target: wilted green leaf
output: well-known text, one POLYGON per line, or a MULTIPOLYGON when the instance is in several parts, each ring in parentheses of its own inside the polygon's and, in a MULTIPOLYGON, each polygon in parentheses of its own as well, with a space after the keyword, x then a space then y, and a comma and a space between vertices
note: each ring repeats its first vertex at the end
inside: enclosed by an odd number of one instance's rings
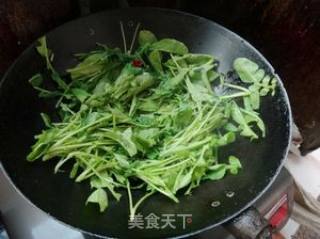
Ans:
POLYGON ((155 50, 153 51, 149 54, 148 58, 151 64, 154 68, 155 70, 159 72, 163 72, 163 70, 161 60, 162 56, 161 58, 161 53, 159 51, 155 50))
POLYGON ((156 50, 171 53, 181 55, 187 54, 188 53, 188 49, 185 45, 185 44, 181 42, 174 39, 162 39, 152 44, 151 47, 154 50, 156 50))
POLYGON ((86 204, 89 203, 97 203, 99 205, 100 211, 101 212, 105 211, 105 210, 108 206, 108 198, 106 193, 104 189, 100 188, 97 189, 91 193, 86 202, 86 204))
POLYGON ((149 44, 151 44, 157 41, 157 39, 155 35, 150 31, 146 30, 142 30, 139 32, 138 39, 139 45, 142 46, 149 44))
POLYGON ((216 165, 210 166, 209 169, 206 174, 205 179, 214 180, 219 180, 223 178, 225 176, 227 168, 225 164, 218 164, 216 165))

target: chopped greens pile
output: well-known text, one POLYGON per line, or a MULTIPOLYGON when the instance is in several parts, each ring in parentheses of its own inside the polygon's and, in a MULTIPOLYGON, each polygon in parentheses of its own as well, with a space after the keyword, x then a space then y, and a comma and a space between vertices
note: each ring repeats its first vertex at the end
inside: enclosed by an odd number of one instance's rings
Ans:
POLYGON ((49 75, 55 86, 54 90, 44 88, 43 83, 45 77, 41 74, 34 75, 29 81, 42 98, 53 98, 57 101, 55 106, 60 118, 58 122, 52 122, 46 113, 41 114, 46 127, 36 138, 36 142, 27 158, 29 161, 42 160, 58 160, 53 172, 59 172, 66 163, 72 166, 69 176, 77 182, 87 181, 93 190, 86 203, 97 203, 102 213, 108 206, 108 197, 113 196, 117 201, 122 197, 118 190, 123 187, 128 190, 130 214, 132 219, 137 209, 146 198, 155 193, 160 193, 178 203, 177 191, 189 194, 204 180, 220 180, 227 174, 237 174, 241 166, 239 159, 231 154, 226 163, 222 163, 218 155, 219 148, 234 142, 237 135, 253 140, 265 136, 265 124, 259 116, 260 97, 275 93, 276 79, 269 76, 255 63, 245 58, 235 58, 233 75, 239 79, 236 83, 217 71, 218 61, 211 55, 189 53, 187 46, 183 43, 170 38, 158 40, 152 32, 143 29, 138 35, 139 46, 135 52, 123 52, 118 48, 112 49, 99 44, 96 50, 86 53, 76 54, 80 64, 66 70, 67 74, 62 77, 52 66, 53 52, 48 48, 44 37, 39 40, 38 52, 45 60, 47 68, 45 75, 49 75), (131 194, 132 190, 145 190, 145 195, 134 204, 131 194))

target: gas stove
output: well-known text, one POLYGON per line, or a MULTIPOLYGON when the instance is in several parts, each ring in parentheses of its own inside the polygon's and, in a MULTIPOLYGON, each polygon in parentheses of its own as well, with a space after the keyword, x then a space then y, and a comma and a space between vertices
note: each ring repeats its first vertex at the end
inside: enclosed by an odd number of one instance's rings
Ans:
MULTIPOLYGON (((89 239, 97 238, 83 233, 57 221, 29 203, 19 192, 15 191, 0 165, 0 210, 1 214, 0 229, 0 239, 53 239, 59 238, 70 239, 89 239)), ((254 207, 268 222, 274 232, 283 227, 290 215, 293 202, 293 179, 284 167, 271 186, 255 204, 254 207)), ((212 229, 192 237, 194 239, 205 239, 210 238, 231 239, 240 237, 232 235, 240 228, 235 228, 233 224, 229 224, 216 227, 212 229)), ((247 230, 251 230, 248 226, 247 230)), ((246 228, 246 225, 241 226, 246 228)))

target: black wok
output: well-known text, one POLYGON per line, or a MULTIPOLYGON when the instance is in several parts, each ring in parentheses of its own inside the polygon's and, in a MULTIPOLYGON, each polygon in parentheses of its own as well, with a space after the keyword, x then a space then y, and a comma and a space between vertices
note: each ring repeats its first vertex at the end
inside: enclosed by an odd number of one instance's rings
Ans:
MULTIPOLYGON (((133 238, 153 238, 183 236, 194 234, 228 221, 253 204, 265 191, 275 178, 282 166, 287 155, 291 129, 291 114, 288 100, 284 87, 279 79, 276 95, 263 98, 261 110, 261 115, 267 125, 267 137, 253 142, 239 138, 236 143, 222 151, 234 154, 242 160, 243 170, 236 176, 229 176, 218 182, 205 182, 193 192, 192 196, 179 196, 181 202, 177 204, 160 195, 155 195, 145 202, 140 211, 145 216, 152 212, 158 215, 165 214, 192 214, 192 221, 184 230, 179 223, 176 229, 166 228, 161 230, 153 229, 143 230, 139 229, 133 230, 128 229, 128 203, 125 191, 120 202, 111 201, 108 210, 104 213, 99 213, 96 207, 92 205, 85 206, 84 204, 90 190, 87 184, 77 184, 68 178, 67 173, 53 174, 54 161, 46 163, 38 162, 28 163, 25 159, 34 141, 33 136, 39 132, 43 126, 39 112, 54 112, 53 105, 38 98, 37 93, 28 83, 29 77, 45 68, 44 62, 36 52, 33 44, 21 55, 6 73, 2 82, 0 92, 0 159, 5 170, 15 186, 31 203, 62 222, 88 233, 110 237, 133 238), (211 207, 212 201, 220 201, 221 205, 215 208, 211 207), (225 197, 228 191, 235 192, 234 198, 225 197)), ((170 37, 183 41, 194 52, 213 54, 220 60, 219 69, 224 72, 231 69, 233 60, 237 57, 247 57, 255 61, 270 73, 274 73, 274 69, 257 50, 239 36, 217 24, 205 19, 185 13, 167 10, 144 8, 130 8, 95 14, 66 24, 47 34, 48 44, 55 54, 54 65, 60 72, 76 63, 72 55, 75 53, 84 52, 94 48, 97 42, 106 44, 111 47, 122 47, 119 21, 123 21, 128 38, 132 36, 136 23, 140 22, 142 27, 153 31, 159 38, 170 37)), ((137 198, 141 193, 137 192, 133 198, 137 198)))

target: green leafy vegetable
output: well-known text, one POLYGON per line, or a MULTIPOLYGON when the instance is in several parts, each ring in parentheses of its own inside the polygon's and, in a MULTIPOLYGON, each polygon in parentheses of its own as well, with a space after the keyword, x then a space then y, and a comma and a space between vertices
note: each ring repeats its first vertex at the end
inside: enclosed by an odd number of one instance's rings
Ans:
POLYGON ((242 167, 240 162, 239 159, 234 156, 229 156, 229 164, 228 169, 229 169, 231 174, 237 174, 239 169, 243 168, 242 167))
POLYGON ((99 188, 97 189, 91 193, 91 194, 88 198, 86 203, 95 203, 99 204, 100 210, 100 212, 103 212, 108 206, 108 199, 107 194, 104 189, 99 188))
POLYGON ((210 167, 209 168, 209 169, 206 176, 204 177, 207 179, 214 180, 218 180, 222 179, 225 175, 227 171, 227 165, 223 164, 216 164, 218 165, 214 165, 210 167))
POLYGON ((43 79, 42 75, 38 73, 39 74, 36 74, 29 79, 29 83, 34 87, 37 88, 35 87, 40 87, 43 81, 43 79))
POLYGON ((253 88, 255 89, 251 91, 256 94, 254 97, 254 103, 252 103, 257 105, 257 106, 252 108, 257 109, 258 109, 259 106, 257 104, 257 98, 260 92, 260 95, 264 96, 270 91, 271 91, 273 96, 275 94, 276 78, 272 78, 268 75, 267 75, 263 69, 259 69, 259 65, 254 62, 246 58, 237 58, 234 62, 234 68, 242 81, 246 83, 253 83, 253 85, 249 87, 253 88))
POLYGON ((275 93, 276 79, 268 75, 255 63, 245 58, 239 58, 234 61, 234 68, 242 83, 236 84, 217 70, 218 61, 212 55, 188 53, 188 49, 183 43, 173 39, 157 39, 153 33, 143 29, 138 35, 139 48, 134 52, 122 52, 119 48, 112 49, 100 44, 91 52, 77 54, 78 64, 66 70, 69 76, 63 77, 54 68, 52 63, 53 53, 47 46, 45 37, 40 38, 37 50, 46 61, 46 71, 34 75, 28 82, 39 92, 39 97, 53 97, 56 101, 56 109, 60 118, 54 121, 45 113, 40 114, 46 128, 35 137, 35 142, 26 160, 32 162, 38 159, 58 161, 53 172, 58 173, 68 162, 72 166, 68 176, 76 182, 89 182, 93 191, 86 202, 98 204, 101 212, 105 211, 109 204, 108 195, 119 201, 121 197, 119 189, 126 188, 128 193, 130 214, 131 219, 144 201, 155 193, 159 193, 178 203, 177 191, 183 191, 188 195, 205 180, 221 180, 227 175, 237 175, 242 167, 239 159, 233 155, 229 155, 226 163, 218 154, 220 147, 232 147, 238 137, 246 137, 252 140, 258 140, 260 136, 265 137, 267 129, 258 111, 263 101, 260 97, 275 93), (145 195, 139 199, 133 198, 132 190, 145 190, 145 195), (46 89, 48 79, 42 76, 50 76, 55 90, 46 89))
POLYGON ((53 55, 50 49, 48 49, 46 39, 44 35, 43 37, 39 38, 39 46, 36 47, 38 53, 45 59, 47 68, 49 70, 53 70, 53 68, 51 62, 53 58, 53 55))
POLYGON ((149 60, 151 65, 152 65, 155 70, 159 72, 163 72, 163 69, 161 61, 161 53, 157 50, 153 50, 155 51, 151 51, 148 57, 149 60))
POLYGON ((151 44, 157 41, 157 39, 155 35, 150 31, 146 30, 142 30, 139 32, 138 41, 140 46, 144 46, 150 44, 151 44))
POLYGON ((185 45, 185 44, 181 42, 174 39, 162 39, 162 40, 155 42, 151 45, 151 49, 166 52, 181 55, 187 54, 188 53, 188 49, 185 45))

